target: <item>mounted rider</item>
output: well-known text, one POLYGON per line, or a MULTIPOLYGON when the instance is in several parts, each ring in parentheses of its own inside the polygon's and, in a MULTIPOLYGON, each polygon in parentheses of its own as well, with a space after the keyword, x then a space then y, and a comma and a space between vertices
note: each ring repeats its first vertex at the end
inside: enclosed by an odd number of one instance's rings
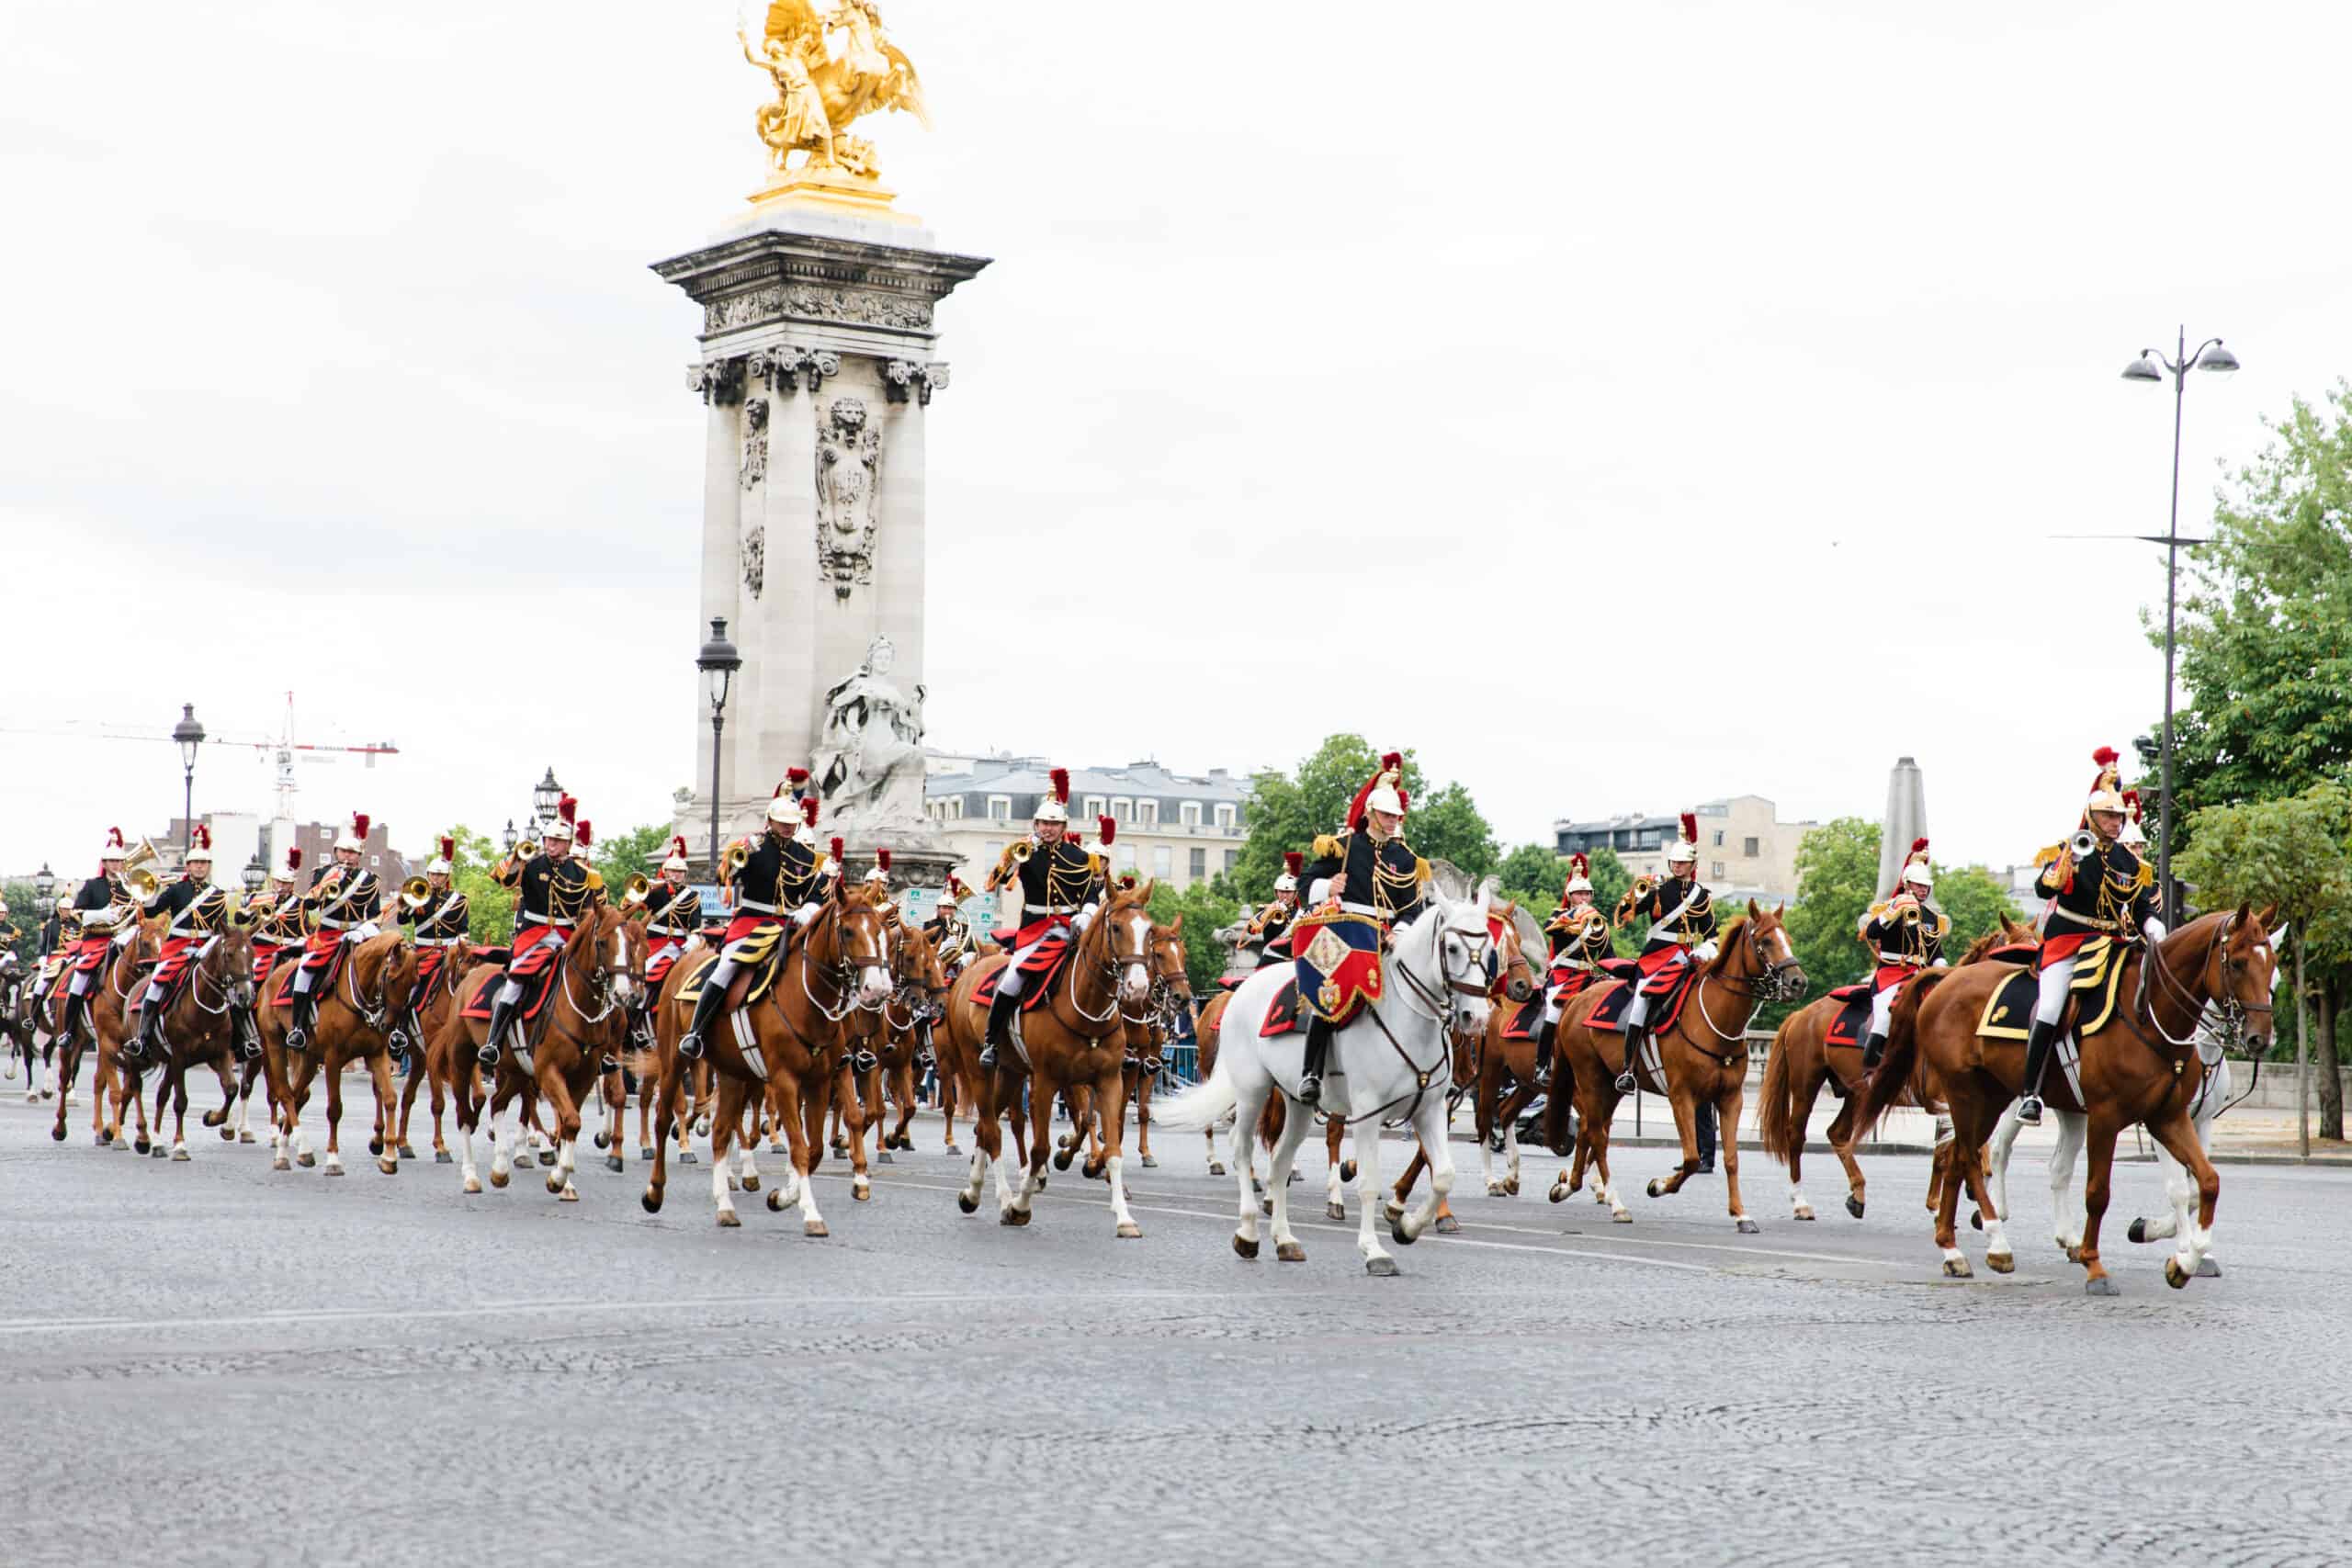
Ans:
POLYGON ((1358 996, 1378 998, 1381 980, 1380 960, 1396 929, 1408 925, 1423 911, 1430 869, 1402 837, 1410 799, 1401 785, 1402 752, 1389 751, 1351 801, 1341 834, 1316 840, 1317 858, 1304 872, 1313 912, 1295 921, 1292 939, 1299 992, 1309 1011, 1309 1025, 1297 1100, 1306 1107, 1318 1103, 1335 1024, 1352 1011, 1358 996))
MULTIPOLYGON (((1068 832, 1069 770, 1056 767, 1049 772, 1050 793, 1039 798, 1030 836, 1009 843, 982 886, 989 894, 1017 883, 1022 892, 1022 918, 1011 937, 1012 955, 999 974, 978 1066, 993 1070, 1001 1049, 1013 1044, 1012 1033, 1026 977, 1024 966, 1073 942, 1087 928, 1099 906, 1101 881, 1107 863, 1088 853, 1068 832)), ((1116 829, 1112 818, 1100 818, 1106 850, 1116 829)))
POLYGON ((923 934, 932 942, 944 976, 951 981, 976 953, 977 948, 969 922, 961 907, 962 900, 970 896, 970 889, 952 872, 948 874, 934 913, 922 926, 923 934))
MULTIPOLYGON (((452 950, 467 940, 470 916, 469 897, 452 887, 457 846, 453 833, 438 837, 436 855, 427 863, 424 874, 425 889, 421 897, 404 887, 396 907, 388 906, 385 916, 411 925, 411 939, 416 953, 416 970, 410 1011, 411 1021, 421 1025, 420 1008, 452 950)), ((402 1050, 401 1031, 395 1031, 394 1050, 402 1050)))
POLYGON ((288 1048, 300 1050, 307 1047, 309 1029, 315 1019, 320 989, 330 981, 345 948, 368 940, 381 932, 376 918, 382 901, 379 880, 361 864, 370 827, 369 816, 356 812, 334 846, 334 863, 317 871, 301 903, 315 928, 310 932, 300 967, 293 976, 293 1014, 285 1039, 288 1048))
POLYGON ((1303 852, 1288 851, 1283 853, 1284 869, 1274 881, 1274 898, 1258 911, 1250 923, 1241 946, 1244 953, 1254 956, 1248 967, 1254 969, 1293 960, 1288 939, 1300 907, 1300 877, 1306 865, 1303 852))
POLYGON ((70 948, 72 972, 59 1040, 70 1043, 86 1014, 89 996, 116 938, 117 928, 135 908, 120 876, 126 848, 121 829, 110 827, 100 852, 100 874, 80 884, 71 906, 72 916, 79 933, 70 948))
POLYGON ((1948 967, 1943 945, 1951 929, 1951 919, 1931 903, 1932 879, 1927 838, 1915 839, 1890 898, 1872 905, 1858 921, 1858 938, 1875 954, 1871 1017, 1863 1054, 1864 1071, 1875 1070, 1885 1048, 1892 1010, 1903 983, 1927 969, 1948 967))
POLYGON ((1543 998, 1543 1009, 1535 1037, 1534 1088, 1549 1089, 1556 1031, 1566 1002, 1587 987, 1613 952, 1608 915, 1597 907, 1587 856, 1579 853, 1570 855, 1570 868, 1559 900, 1544 926, 1549 957, 1543 998))
POLYGON ((1680 835, 1666 854, 1666 877, 1645 890, 1637 884, 1628 896, 1618 923, 1646 918, 1651 922, 1637 964, 1644 977, 1624 1013, 1625 1065, 1614 1086, 1621 1093, 1634 1092, 1637 1086, 1635 1064, 1645 1037, 1653 988, 1662 992, 1670 987, 1673 972, 1715 957, 1718 919, 1709 890, 1696 880, 1697 829, 1695 813, 1680 814, 1680 835))
POLYGON ((2042 942, 2035 962, 2039 994, 2028 1043, 2018 1119, 2027 1125, 2039 1125, 2043 1109, 2040 1090, 2048 1059, 2061 1028, 2079 951, 2093 939, 2104 937, 2127 946, 2145 941, 2151 949, 2165 937, 2150 864, 2120 840, 2129 820, 2129 805, 2120 790, 2115 750, 2102 746, 2093 756, 2098 769, 2074 839, 2038 853, 2036 892, 2046 899, 2042 942))
POLYGON ((303 906, 295 891, 303 856, 300 845, 288 846, 283 863, 273 870, 266 888, 248 907, 255 920, 253 941, 254 960, 254 978, 256 985, 266 983, 282 952, 301 947, 305 940, 303 906))
POLYGON ((679 1054, 689 1061, 701 1057, 706 1034, 725 1005, 728 989, 742 965, 766 960, 779 939, 788 946, 820 912, 825 854, 813 849, 819 802, 814 793, 806 793, 810 775, 807 769, 795 767, 774 793, 758 842, 735 846, 743 852, 730 876, 735 896, 734 915, 723 936, 718 959, 704 977, 691 1026, 679 1041, 679 1054))
POLYGON ((577 839, 584 835, 586 825, 577 822, 578 800, 568 795, 561 795, 554 819, 546 828, 537 852, 525 856, 519 846, 492 868, 492 880, 516 893, 515 927, 503 982, 492 1002, 487 1032, 477 1055, 482 1066, 495 1066, 525 995, 526 980, 550 984, 572 930, 595 902, 602 882, 573 852, 577 839))
POLYGON ((192 964, 212 947, 230 913, 227 891, 211 884, 212 850, 209 827, 196 823, 181 875, 159 886, 141 908, 141 919, 169 916, 168 931, 151 976, 135 1008, 137 1021, 122 1047, 124 1057, 136 1061, 153 1052, 160 1057, 165 1050, 161 1028, 175 992, 192 964))
POLYGON ((684 836, 673 836, 669 852, 643 903, 649 945, 645 992, 649 1002, 659 996, 662 986, 689 941, 699 931, 702 917, 699 894, 686 885, 692 869, 684 836))

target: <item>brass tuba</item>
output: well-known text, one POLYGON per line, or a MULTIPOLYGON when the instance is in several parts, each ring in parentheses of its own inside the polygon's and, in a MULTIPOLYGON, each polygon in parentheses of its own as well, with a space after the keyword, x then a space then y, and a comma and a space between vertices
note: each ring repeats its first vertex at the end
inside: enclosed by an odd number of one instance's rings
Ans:
POLYGON ((400 886, 400 901, 404 908, 412 911, 420 910, 431 897, 431 887, 425 877, 420 875, 408 878, 400 886))
POLYGON ((125 859, 119 875, 124 888, 141 906, 153 898, 161 885, 155 867, 161 858, 150 840, 143 838, 125 859))

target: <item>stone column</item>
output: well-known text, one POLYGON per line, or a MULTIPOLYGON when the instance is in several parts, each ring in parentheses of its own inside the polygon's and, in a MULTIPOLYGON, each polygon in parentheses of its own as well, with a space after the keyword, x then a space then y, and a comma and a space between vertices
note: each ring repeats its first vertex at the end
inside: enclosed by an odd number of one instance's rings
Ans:
MULTIPOLYGON (((741 360, 721 358, 689 367, 689 387, 701 394, 707 405, 706 485, 698 630, 707 634, 712 617, 725 617, 735 638, 741 637, 735 558, 740 509, 736 478, 741 441, 742 376, 741 360)), ((712 774, 712 737, 708 713, 697 682, 694 728, 694 786, 699 798, 708 788, 712 774)), ((698 813, 684 819, 689 844, 703 844, 707 837, 707 800, 698 813), (704 825, 700 832, 691 830, 696 821, 704 825)), ((738 712, 743 693, 740 682, 730 690, 729 713, 738 712)), ((736 750, 730 734, 722 743, 729 753, 736 750)), ((732 794, 722 773, 722 793, 732 794)))

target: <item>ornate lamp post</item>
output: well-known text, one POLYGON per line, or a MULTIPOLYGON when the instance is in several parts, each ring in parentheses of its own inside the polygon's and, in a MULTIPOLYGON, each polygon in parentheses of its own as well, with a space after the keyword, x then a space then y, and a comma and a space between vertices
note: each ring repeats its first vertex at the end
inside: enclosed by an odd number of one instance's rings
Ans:
POLYGON ((52 897, 56 889, 57 878, 45 861, 33 879, 37 896, 46 898, 52 897))
POLYGON ((501 837, 503 849, 510 858, 519 840, 519 836, 514 819, 510 818, 505 824, 501 837))
POLYGON ((2126 380, 2160 385, 2169 376, 2177 390, 2170 511, 2166 536, 2144 536, 2167 547, 2167 588, 2164 680, 2164 721, 2160 750, 2160 797, 2157 875, 2163 917, 2168 929, 2177 922, 2179 910, 2168 863, 2174 831, 2173 763, 2174 754, 2174 686, 2177 549, 2182 543, 2177 527, 2180 449, 2187 372, 2195 369, 2227 376, 2240 368, 2240 363, 2218 337, 2205 341, 2193 355, 2186 348, 2185 324, 2179 329, 2175 357, 2167 359, 2154 348, 2146 349, 2120 373, 2126 380))
POLYGON ((533 789, 533 802, 537 823, 543 840, 545 825, 556 819, 563 791, 557 781, 550 766, 547 770, 541 783, 533 789))
POLYGON ((192 842, 192 774, 198 750, 205 739, 206 733, 202 725, 193 717, 192 704, 183 704, 183 718, 173 728, 172 739, 178 748, 184 766, 184 811, 183 865, 192 842))
POLYGON ((258 896, 268 880, 268 872, 257 848, 253 857, 241 871, 240 877, 244 892, 248 898, 258 896))
POLYGON ((726 618, 713 617, 710 638, 700 648, 695 663, 702 675, 704 694, 709 705, 713 732, 712 778, 710 798, 710 873, 713 882, 720 880, 720 748, 724 713, 733 674, 743 662, 735 645, 726 637, 726 618))

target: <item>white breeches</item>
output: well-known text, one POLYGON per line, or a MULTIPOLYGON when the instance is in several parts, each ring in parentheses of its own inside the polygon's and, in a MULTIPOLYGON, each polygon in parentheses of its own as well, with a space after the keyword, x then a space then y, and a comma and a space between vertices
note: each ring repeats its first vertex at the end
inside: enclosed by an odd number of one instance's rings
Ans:
POLYGON ((1651 998, 1638 988, 1623 1016, 1624 1027, 1629 1030, 1645 1025, 1650 1007, 1651 998))
POLYGON ((2063 1016, 2075 964, 2073 956, 2053 963, 2039 976, 2039 996, 2034 1016, 2039 1022, 2055 1024, 2063 1016))
POLYGON ((1056 939, 1057 930, 1051 930, 1036 941, 1019 949, 1013 953, 999 981, 998 995, 1016 998, 1022 993, 1025 977, 1021 967, 1047 942, 1056 939))
POLYGON ((1899 987, 1891 986, 1875 992, 1872 998, 1869 1029, 1871 1033, 1883 1036, 1890 1032, 1892 1007, 1899 990, 1899 987))

